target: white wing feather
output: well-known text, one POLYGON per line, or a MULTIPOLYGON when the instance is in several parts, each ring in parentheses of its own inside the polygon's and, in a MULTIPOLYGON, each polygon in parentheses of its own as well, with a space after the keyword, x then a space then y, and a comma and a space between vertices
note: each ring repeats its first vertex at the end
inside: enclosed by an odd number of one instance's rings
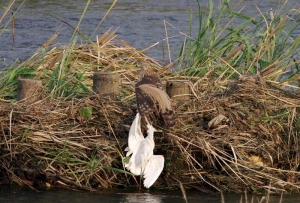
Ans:
POLYGON ((137 166, 135 162, 135 157, 137 153, 137 151, 133 152, 132 156, 131 156, 129 161, 127 165, 126 163, 125 166, 127 169, 128 170, 132 173, 137 176, 140 175, 141 175, 141 171, 142 171, 141 165, 137 166))
POLYGON ((137 144, 133 151, 132 156, 131 156, 128 164, 125 164, 125 167, 134 174, 137 175, 141 175, 145 169, 146 165, 148 161, 153 155, 154 145, 153 134, 154 133, 150 134, 145 138, 138 143, 137 144))
POLYGON ((144 140, 144 137, 141 131, 141 118, 139 113, 137 113, 135 118, 130 128, 128 140, 128 147, 124 150, 127 151, 126 156, 128 156, 132 154, 135 150, 137 150, 141 141, 144 140))
POLYGON ((164 167, 164 157, 161 155, 153 155, 149 160, 145 168, 143 178, 144 176, 144 185, 147 189, 148 188, 154 184, 154 183, 157 179, 161 173, 164 167))
POLYGON ((144 181, 144 185, 147 189, 155 182, 161 173, 164 167, 164 157, 161 155, 153 155, 154 146, 155 146, 153 135, 156 130, 146 119, 147 125, 148 130, 147 131, 148 136, 145 139, 141 130, 141 118, 138 112, 131 126, 129 133, 128 142, 128 147, 124 150, 127 151, 126 155, 127 157, 131 155, 129 162, 124 165, 129 171, 135 175, 143 175, 144 181))
POLYGON ((135 157, 135 162, 136 166, 140 167, 144 170, 148 161, 153 155, 154 145, 155 147, 154 138, 153 139, 155 128, 151 125, 150 125, 147 120, 147 124, 148 130, 147 129, 148 136, 141 141, 137 151, 137 153, 135 157))

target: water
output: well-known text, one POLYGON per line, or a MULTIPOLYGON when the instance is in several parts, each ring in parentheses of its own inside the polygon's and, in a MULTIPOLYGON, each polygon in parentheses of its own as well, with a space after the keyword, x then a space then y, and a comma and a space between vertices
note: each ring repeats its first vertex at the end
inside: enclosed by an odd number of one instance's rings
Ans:
MULTIPOLYGON (((179 190, 171 191, 146 191, 142 192, 123 190, 104 190, 96 193, 94 192, 74 191, 59 189, 50 189, 52 190, 39 189, 39 191, 35 191, 31 189, 23 187, 10 187, 0 186, 0 202, 11 203, 54 203, 92 203, 96 202, 115 203, 184 203, 184 201, 179 190)), ((199 203, 203 202, 208 203, 221 203, 221 198, 219 194, 205 194, 198 191, 187 191, 188 203, 199 203)), ((232 194, 224 194, 225 203, 239 203, 242 195, 232 194)), ((300 202, 300 195, 283 195, 283 203, 295 203, 300 202)), ((269 203, 278 203, 280 198, 281 197, 275 195, 270 197, 269 203)), ((259 202, 262 196, 253 196, 254 203, 259 202)), ((248 202, 251 202, 252 196, 248 194, 248 202)), ((245 196, 243 196, 243 202, 245 202, 245 196)))
MULTIPOLYGON (((171 23, 174 27, 167 23, 168 36, 171 37, 169 42, 173 60, 178 52, 181 44, 185 37, 180 35, 179 31, 188 33, 188 27, 189 11, 192 11, 195 19, 197 14, 197 5, 195 0, 166 0, 162 1, 154 0, 120 0, 117 3, 99 28, 94 34, 91 39, 95 40, 95 35, 100 35, 109 29, 116 30, 118 37, 125 40, 138 49, 143 49, 157 42, 160 44, 146 52, 151 56, 160 60, 168 60, 168 55, 162 51, 162 46, 166 47, 166 41, 165 22, 171 23)), ((11 37, 10 25, 0 36, 0 60, 2 56, 5 60, 0 62, 0 67, 11 65, 16 59, 23 60, 31 56, 34 51, 51 37, 56 31, 60 32, 59 36, 52 46, 57 46, 68 44, 70 38, 73 32, 71 28, 62 22, 64 20, 75 27, 85 6, 85 0, 27 0, 17 14, 16 23, 16 35, 14 47, 11 37), (55 19, 54 16, 62 20, 55 19)), ((145 192, 116 190, 104 191, 98 193, 82 192, 78 192, 66 190, 48 190, 40 189, 38 192, 31 189, 15 187, 8 187, 0 186, 0 202, 67 202, 113 202, 123 203, 142 202, 166 203, 169 202, 175 203, 184 202, 180 191, 156 191, 150 190, 145 192)), ((88 36, 91 36, 98 24, 111 4, 113 0, 92 0, 79 29, 88 36)), ((271 7, 274 11, 278 10, 284 1, 276 0, 248 0, 246 1, 237 1, 236 5, 239 10, 243 8, 243 12, 248 15, 257 15, 258 11, 255 5, 263 12, 268 11, 271 7)), ((199 202, 220 203, 221 199, 219 194, 205 194, 195 191, 188 191, 187 195, 189 202, 199 202)), ((296 195, 285 195, 282 202, 291 203, 300 202, 300 197, 296 195)), ((239 202, 240 195, 229 194, 225 196, 225 202, 239 202)), ((300 8, 298 0, 290 0, 289 8, 300 8)), ((203 11, 208 10, 208 0, 201 0, 203 11)), ((272 196, 270 202, 279 202, 279 196, 272 196)), ((7 5, 8 0, 0 0, 0 5, 7 5)), ((300 28, 293 33, 294 37, 300 35, 300 28)), ((195 36, 197 31, 196 19, 193 26, 195 36)), ((6 18, 0 25, 0 26, 9 19, 6 18)), ((17 3, 13 9, 17 9, 17 3)), ((3 11, 0 9, 0 17, 3 11)), ((256 198, 254 202, 258 202, 256 198)))
MULTIPOLYGON (((196 0, 166 0, 162 1, 154 0, 119 0, 98 29, 93 32, 114 0, 92 0, 81 24, 80 31, 89 36, 94 35, 90 38, 94 41, 96 35, 101 35, 106 31, 110 29, 117 30, 117 36, 125 40, 138 49, 144 49, 158 42, 158 45, 146 52, 149 55, 159 60, 170 60, 167 53, 165 25, 166 23, 170 46, 171 56, 171 60, 175 59, 179 52, 181 44, 185 37, 178 32, 188 33, 189 13, 191 10, 193 14, 193 37, 197 36, 197 13, 198 13, 196 0)), ((73 31, 70 27, 66 25, 63 21, 68 23, 75 27, 85 7, 85 0, 27 0, 17 13, 15 27, 16 27, 15 44, 13 45, 11 34, 10 25, 6 31, 0 35, 0 56, 6 60, 0 60, 0 67, 12 64, 17 59, 24 60, 33 54, 34 51, 51 37, 56 32, 60 33, 53 46, 58 46, 68 43, 73 31)), ((238 0, 230 2, 236 2, 237 9, 248 15, 257 15, 259 12, 255 5, 263 12, 269 11, 272 7, 273 11, 281 10, 281 6, 284 0, 238 0)), ((207 0, 200 0, 203 12, 207 12, 209 6, 207 0)), ((299 8, 299 4, 298 0, 290 0, 288 8, 299 8)), ((0 5, 7 5, 8 0, 0 0, 0 5)), ((12 9, 17 9, 22 1, 18 1, 12 9)), ((7 22, 10 15, 7 16, 0 25, 2 25, 7 22)), ((300 34, 300 28, 294 32, 295 37, 300 34)), ((221 0, 215 0, 217 6, 221 0)), ((0 17, 4 11, 0 9, 0 17)))

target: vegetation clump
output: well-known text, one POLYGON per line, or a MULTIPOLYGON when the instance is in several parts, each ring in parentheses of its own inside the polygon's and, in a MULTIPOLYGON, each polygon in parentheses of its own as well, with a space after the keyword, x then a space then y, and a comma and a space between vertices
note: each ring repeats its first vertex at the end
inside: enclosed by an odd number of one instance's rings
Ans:
MULTIPOLYGON (((156 150, 166 158, 165 170, 153 187, 171 189, 181 186, 203 190, 242 191, 260 192, 266 190, 273 192, 290 191, 299 192, 300 169, 299 156, 300 143, 299 134, 300 130, 298 73, 300 37, 293 39, 290 32, 285 31, 285 23, 292 10, 283 17, 277 16, 273 19, 267 21, 267 13, 251 18, 230 10, 227 0, 222 3, 217 16, 213 18, 213 1, 210 1, 211 9, 207 17, 203 18, 199 3, 199 31, 197 39, 193 39, 187 35, 175 68, 171 64, 165 67, 112 34, 107 33, 96 41, 78 45, 76 36, 70 45, 63 48, 56 47, 49 49, 45 45, 26 61, 16 67, 10 67, 0 72, 0 146, 0 173, 3 180, 17 183, 21 185, 57 185, 88 190, 95 190, 99 188, 139 186, 140 181, 124 169, 124 150, 127 144, 128 131, 136 111, 134 86, 140 75, 140 64, 146 64, 154 68, 164 82, 171 80, 188 80, 191 94, 187 100, 174 100, 176 124, 174 128, 167 128, 159 121, 156 127, 160 131, 155 136, 156 150), (94 72, 116 72, 120 79, 117 98, 113 101, 95 94, 92 89, 92 77, 94 72), (42 80, 43 85, 42 100, 29 104, 15 101, 18 77, 42 80), (230 23, 237 18, 245 20, 240 26, 234 26, 229 23, 222 27, 225 14, 230 23), (290 73, 283 79, 283 73, 290 73), (88 109, 89 117, 84 113, 88 109)), ((44 44, 49 45, 54 38, 44 44)))

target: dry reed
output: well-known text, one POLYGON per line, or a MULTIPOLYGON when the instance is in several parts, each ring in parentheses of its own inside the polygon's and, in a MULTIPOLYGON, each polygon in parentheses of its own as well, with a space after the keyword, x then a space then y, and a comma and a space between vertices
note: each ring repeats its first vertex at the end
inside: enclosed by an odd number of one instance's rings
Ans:
MULTIPOLYGON (((44 99, 30 105, 15 102, 14 98, 1 98, 0 103, 0 153, 0 173, 5 179, 22 185, 58 185, 70 188, 89 190, 121 186, 128 187, 139 184, 135 177, 124 170, 123 161, 128 131, 136 111, 134 84, 138 80, 140 69, 136 64, 145 63, 157 69, 164 82, 174 76, 167 72, 155 61, 116 37, 107 42, 90 45, 76 45, 72 47, 50 49, 43 58, 37 53, 18 68, 29 67, 37 72, 33 79, 41 79, 46 87, 44 99), (62 86, 56 86, 49 90, 52 73, 62 64, 68 52, 68 73, 83 75, 84 79, 79 82, 88 89, 88 93, 74 93, 72 97, 62 97, 63 92, 54 95, 62 86), (109 71, 118 73, 121 79, 117 101, 109 101, 94 94, 91 90, 93 73, 98 71, 109 71), (88 119, 81 116, 78 110, 92 106, 92 117, 88 119)), ((300 103, 299 96, 288 93, 266 82, 262 76, 241 76, 235 81, 212 80, 213 70, 202 78, 189 77, 193 94, 191 100, 174 102, 177 123, 174 129, 165 129, 161 121, 156 127, 161 130, 155 137, 157 151, 165 156, 166 165, 162 175, 153 187, 162 188, 173 188, 177 187, 194 188, 201 190, 216 190, 242 192, 246 190, 256 192, 267 190, 278 193, 284 191, 299 191, 299 123, 299 111, 300 103)), ((73 78, 68 82, 74 84, 79 81, 73 78)))

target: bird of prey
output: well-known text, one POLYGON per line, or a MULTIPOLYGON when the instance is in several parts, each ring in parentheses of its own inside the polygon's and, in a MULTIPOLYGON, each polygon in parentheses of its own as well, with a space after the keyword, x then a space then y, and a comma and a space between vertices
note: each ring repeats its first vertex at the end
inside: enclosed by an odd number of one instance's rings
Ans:
POLYGON ((146 118, 147 126, 148 130, 147 131, 148 136, 145 139, 141 130, 141 117, 138 112, 132 124, 129 132, 128 143, 128 147, 124 150, 128 152, 126 153, 126 157, 131 156, 128 163, 125 163, 125 168, 131 172, 135 175, 141 175, 144 179, 144 187, 149 188, 157 179, 161 173, 163 169, 164 165, 164 157, 161 155, 153 155, 153 151, 155 145, 153 135, 154 137, 155 128, 149 123, 146 118))
POLYGON ((161 115, 165 123, 168 127, 172 127, 176 124, 173 118, 173 111, 170 98, 166 92, 165 87, 157 75, 152 68, 145 64, 142 64, 142 71, 140 80, 136 83, 135 88, 136 98, 138 111, 142 117, 145 117, 152 122, 156 122, 156 117, 160 117, 161 115))

